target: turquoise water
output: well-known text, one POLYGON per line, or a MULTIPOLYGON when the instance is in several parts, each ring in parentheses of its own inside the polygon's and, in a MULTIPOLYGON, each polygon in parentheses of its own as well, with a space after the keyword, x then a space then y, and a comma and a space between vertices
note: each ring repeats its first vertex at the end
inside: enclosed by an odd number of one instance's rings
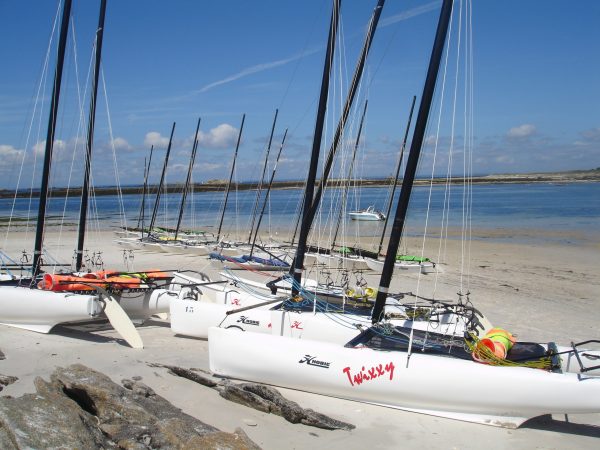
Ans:
MULTIPOLYGON (((529 184, 490 184, 474 185, 471 192, 472 204, 470 223, 475 238, 502 240, 507 239, 600 242, 600 183, 571 183, 565 184, 533 183, 529 184)), ((430 193, 429 187, 418 186, 414 189, 405 226, 407 234, 420 235, 427 219, 428 229, 434 235, 444 222, 452 232, 458 232, 465 221, 462 206, 466 194, 461 185, 452 185, 448 192, 445 186, 434 186, 430 193)), ((298 204, 303 191, 295 189, 272 191, 260 231, 288 233, 295 228, 298 204)), ((216 231, 221 215, 221 206, 224 193, 197 193, 189 195, 182 227, 216 231)), ((222 233, 248 235, 256 195, 255 191, 231 191, 222 233)), ((90 216, 101 229, 124 224, 118 196, 97 196, 90 216)), ((389 193, 388 188, 362 188, 349 190, 347 211, 372 205, 385 212, 389 193)), ((64 222, 71 227, 76 226, 79 210, 79 199, 56 198, 51 200, 47 210, 50 225, 55 227, 62 219, 64 210, 64 222)), ((321 213, 315 222, 315 229, 328 230, 337 220, 342 189, 329 189, 323 200, 321 213)), ((156 225, 173 227, 177 221, 181 194, 162 194, 156 225)), ((383 222, 370 223, 350 221, 346 213, 340 229, 345 235, 380 236, 383 222)), ((13 215, 13 229, 22 229, 24 219, 28 217, 35 219, 37 214, 37 200, 17 199, 13 215)), ((141 202, 141 195, 127 195, 122 198, 127 226, 137 226, 141 202)), ((6 220, 10 216, 13 199, 0 199, 0 227, 6 228, 6 220)), ((154 197, 147 199, 146 225, 153 210, 154 197)), ((399 193, 399 188, 393 203, 394 207, 399 193)))

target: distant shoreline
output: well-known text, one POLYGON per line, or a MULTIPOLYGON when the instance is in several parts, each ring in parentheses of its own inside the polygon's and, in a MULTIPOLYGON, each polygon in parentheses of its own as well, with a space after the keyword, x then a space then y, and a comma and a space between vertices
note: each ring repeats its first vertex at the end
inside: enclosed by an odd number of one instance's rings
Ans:
MULTIPOLYGON (((497 174, 473 177, 468 180, 462 177, 454 177, 449 181, 454 184, 461 184, 467 181, 478 184, 504 184, 527 183, 563 183, 600 182, 600 168, 586 171, 581 170, 575 171, 546 173, 510 174, 497 174)), ((140 195, 143 190, 143 186, 126 186, 119 189, 113 185, 109 187, 97 187, 93 190, 96 196, 115 195, 120 192, 124 195, 140 195)), ((218 192, 224 190, 228 184, 223 180, 215 180, 204 183, 193 183, 193 192, 218 192)), ((382 187, 389 186, 392 182, 392 178, 374 179, 353 180, 351 185, 359 187, 382 187)), ((272 186, 274 190, 302 188, 306 184, 304 180, 274 182, 272 186)), ((51 197, 81 196, 81 187, 76 188, 56 188, 52 190, 51 197)), ((232 183, 232 188, 241 191, 258 189, 258 182, 232 183)), ((446 178, 434 178, 433 180, 421 179, 415 180, 415 185, 425 185, 431 182, 435 184, 446 184, 446 178)), ((182 192, 184 187, 183 183, 166 185, 166 190, 171 193, 182 192)), ((15 196, 14 191, 6 190, 0 190, 0 198, 11 198, 15 196)), ((333 187, 345 183, 343 179, 328 180, 328 185, 333 187)), ((16 196, 21 198, 30 196, 30 191, 19 191, 16 196)), ((157 185, 150 185, 147 192, 156 192, 157 185)), ((32 197, 39 197, 39 192, 33 191, 32 197)))

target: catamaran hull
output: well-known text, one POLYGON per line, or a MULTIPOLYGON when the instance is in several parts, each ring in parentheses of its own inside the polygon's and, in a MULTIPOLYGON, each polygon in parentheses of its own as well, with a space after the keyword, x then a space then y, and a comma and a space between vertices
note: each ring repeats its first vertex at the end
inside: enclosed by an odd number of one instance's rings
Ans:
POLYGON ((182 254, 186 255, 205 256, 209 254, 212 250, 212 246, 202 245, 191 245, 169 244, 160 244, 161 250, 167 253, 182 254))
MULTIPOLYGON (((297 311, 270 308, 280 299, 276 297, 256 297, 249 294, 230 291, 214 293, 207 297, 197 298, 186 298, 182 295, 171 302, 170 309, 171 330, 176 334, 204 339, 208 338, 209 328, 215 326, 243 331, 319 341, 330 342, 342 345, 357 336, 362 328, 368 328, 371 323, 370 316, 353 313, 297 311), (253 308, 240 311, 235 311, 250 305, 258 305, 253 308)), ((456 318, 451 315, 441 317, 435 331, 464 333, 465 322, 457 323, 456 318)), ((427 322, 398 319, 392 322, 400 326, 410 326, 414 324, 416 329, 427 330, 427 322)), ((389 305, 386 310, 393 312, 402 312, 401 307, 389 305)))
MULTIPOLYGON (((41 333, 49 333, 53 327, 61 323, 79 322, 102 317, 103 303, 96 295, 46 291, 19 286, 0 286, 0 323, 41 333)), ((129 318, 133 320, 145 320, 156 314, 168 312, 171 299, 174 294, 164 289, 155 289, 136 292, 127 292, 120 295, 113 295, 129 318)))
POLYGON ((127 315, 133 320, 145 320, 156 314, 168 313, 172 299, 177 297, 177 294, 172 291, 165 289, 145 289, 138 292, 125 292, 120 295, 114 295, 114 297, 119 303, 127 315))
POLYGON ((254 333, 244 333, 218 328, 210 328, 208 337, 210 370, 217 375, 263 383, 335 397, 472 422, 503 427, 515 428, 530 418, 545 414, 594 413, 600 412, 600 378, 570 373, 551 373, 540 370, 517 367, 495 367, 443 356, 436 356, 414 353, 407 367, 407 354, 403 352, 376 351, 368 348, 346 348, 337 344, 272 336, 254 333))
POLYGON ((18 286, 0 286, 0 323, 2 324, 42 333, 49 333, 52 328, 60 323, 87 320, 98 316, 102 310, 102 306, 97 296, 58 292, 45 291, 18 286))
MULTIPOLYGON (((435 264, 431 262, 425 262, 421 263, 417 262, 399 261, 394 264, 394 271, 397 272, 407 271, 414 272, 420 272, 424 274, 435 273, 441 272, 435 264)), ((363 258, 368 268, 376 272, 382 272, 384 263, 383 261, 375 260, 371 258, 363 258)))
POLYGON ((370 269, 366 262, 365 258, 358 257, 346 256, 334 254, 317 254, 317 261, 327 267, 344 268, 350 270, 368 270, 370 269))
MULTIPOLYGON (((347 314, 300 313, 292 311, 266 309, 272 306, 268 305, 239 312, 234 312, 243 306, 238 305, 210 303, 206 301, 197 301, 186 299, 179 299, 172 302, 170 311, 171 327, 174 334, 204 339, 208 338, 208 330, 212 327, 217 326, 255 333, 272 334, 292 337, 296 339, 309 338, 331 342, 344 343, 358 335, 359 331, 356 325, 368 326, 370 322, 366 316, 359 316, 347 314)), ((248 305, 249 296, 242 305, 248 305)), ((237 295, 233 300, 241 301, 237 295)))

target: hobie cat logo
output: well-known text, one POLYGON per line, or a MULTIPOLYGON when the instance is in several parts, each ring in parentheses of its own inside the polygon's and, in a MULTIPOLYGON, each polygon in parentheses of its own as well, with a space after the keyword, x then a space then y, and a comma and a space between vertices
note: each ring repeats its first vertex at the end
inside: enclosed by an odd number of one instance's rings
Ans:
POLYGON ((300 363, 306 363, 307 365, 319 367, 328 369, 329 368, 331 363, 322 361, 316 359, 317 357, 309 355, 305 355, 299 362, 300 363))
POLYGON ((259 325, 259 321, 253 320, 245 316, 240 316, 240 317, 237 321, 237 323, 242 323, 248 325, 252 325, 257 326, 259 325))

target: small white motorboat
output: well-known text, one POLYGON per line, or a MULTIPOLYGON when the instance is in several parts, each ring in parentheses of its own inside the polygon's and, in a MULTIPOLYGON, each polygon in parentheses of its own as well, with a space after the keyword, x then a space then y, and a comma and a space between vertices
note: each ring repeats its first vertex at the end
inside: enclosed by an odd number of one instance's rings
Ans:
POLYGON ((373 204, 365 210, 353 211, 348 213, 352 220, 371 221, 378 221, 385 220, 386 217, 385 214, 379 211, 375 210, 373 204))

